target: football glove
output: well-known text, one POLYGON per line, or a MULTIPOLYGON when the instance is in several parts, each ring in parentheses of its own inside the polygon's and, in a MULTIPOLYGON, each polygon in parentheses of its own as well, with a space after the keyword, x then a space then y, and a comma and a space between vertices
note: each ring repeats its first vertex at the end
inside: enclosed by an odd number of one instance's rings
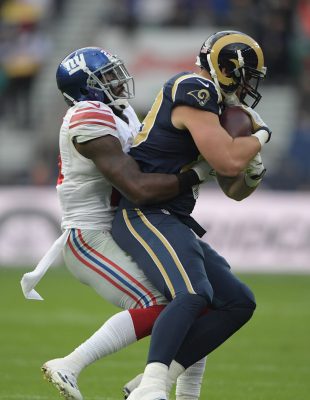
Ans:
POLYGON ((201 159, 192 165, 190 169, 194 170, 198 176, 200 180, 201 183, 206 182, 214 178, 216 174, 214 170, 208 163, 205 159, 201 158, 201 159))
POLYGON ((257 153, 255 157, 249 162, 245 171, 245 175, 244 177, 246 185, 253 188, 257 186, 261 181, 266 172, 266 168, 264 167, 260 153, 257 153))
POLYGON ((228 93, 224 95, 224 97, 223 102, 226 107, 237 106, 241 105, 240 101, 236 94, 234 93, 228 93))
POLYGON ((259 114, 250 107, 243 105, 241 105, 242 109, 249 115, 252 121, 254 131, 255 132, 251 135, 256 137, 259 141, 261 145, 261 147, 266 143, 270 141, 271 136, 272 132, 267 125, 262 119, 259 114))

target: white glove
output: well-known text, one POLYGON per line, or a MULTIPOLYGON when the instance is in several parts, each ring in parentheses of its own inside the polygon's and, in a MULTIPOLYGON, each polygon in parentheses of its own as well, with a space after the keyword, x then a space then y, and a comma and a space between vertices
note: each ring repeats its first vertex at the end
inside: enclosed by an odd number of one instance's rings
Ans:
POLYGON ((266 168, 264 167, 260 153, 257 153, 255 157, 250 161, 246 168, 245 173, 245 177, 244 177, 246 185, 250 187, 256 187, 261 181, 266 171, 266 168))
POLYGON ((241 105, 240 101, 236 94, 234 93, 227 94, 229 93, 225 94, 224 93, 224 98, 223 102, 226 107, 229 107, 239 105, 237 106, 241 105))
POLYGON ((247 106, 243 105, 241 105, 242 109, 249 115, 252 121, 254 131, 255 132, 251 135, 256 137, 259 141, 261 145, 261 147, 270 140, 272 132, 267 125, 262 119, 258 113, 251 108, 247 106))
POLYGON ((205 159, 201 158, 201 159, 191 166, 191 169, 195 171, 197 174, 201 182, 205 182, 214 178, 216 174, 214 170, 208 163, 205 159))

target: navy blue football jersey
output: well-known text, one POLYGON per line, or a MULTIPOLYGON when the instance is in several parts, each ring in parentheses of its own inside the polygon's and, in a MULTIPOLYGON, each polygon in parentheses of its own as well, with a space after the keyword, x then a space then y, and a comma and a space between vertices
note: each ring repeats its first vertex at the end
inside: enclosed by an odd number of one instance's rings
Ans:
MULTIPOLYGON (((173 108, 180 105, 187 105, 202 110, 208 111, 219 115, 220 111, 220 103, 219 96, 213 82, 196 74, 188 72, 183 72, 173 77, 166 83, 157 96, 153 105, 143 122, 139 133, 136 137, 130 153, 139 164, 142 171, 150 173, 178 173, 188 168, 194 162, 199 158, 199 152, 189 131, 177 129, 172 125, 171 116, 173 108)), ((195 200, 191 189, 189 191, 166 203, 160 206, 170 211, 186 215, 191 213, 195 204, 195 200)))

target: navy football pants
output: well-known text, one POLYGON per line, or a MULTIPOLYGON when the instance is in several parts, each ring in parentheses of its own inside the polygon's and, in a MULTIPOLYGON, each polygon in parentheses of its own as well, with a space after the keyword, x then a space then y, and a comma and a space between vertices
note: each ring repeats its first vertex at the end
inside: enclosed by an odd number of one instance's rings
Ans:
POLYGON ((210 246, 198 239, 189 228, 174 216, 158 209, 141 210, 137 209, 123 209, 119 207, 113 223, 112 235, 119 246, 131 255, 157 289, 171 301, 158 318, 153 328, 148 362, 161 362, 167 365, 174 359, 186 368, 211 352, 249 320, 255 308, 255 301, 252 292, 231 273, 230 268, 225 259, 217 254, 210 246), (205 314, 201 315, 207 306, 212 309, 205 314))

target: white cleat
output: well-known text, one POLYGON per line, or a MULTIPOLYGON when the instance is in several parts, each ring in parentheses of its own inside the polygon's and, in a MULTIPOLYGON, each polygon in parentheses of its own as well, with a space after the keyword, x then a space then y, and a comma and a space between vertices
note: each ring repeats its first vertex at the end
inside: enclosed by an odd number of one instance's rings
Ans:
POLYGON ((143 376, 143 374, 141 373, 131 380, 124 385, 123 390, 125 400, 126 400, 132 391, 139 386, 140 383, 143 376))
POLYGON ((64 363, 61 358, 48 361, 41 367, 43 373, 45 378, 55 386, 64 399, 69 400, 83 400, 82 394, 80 392, 77 383, 77 378, 72 371, 70 371, 64 363))
POLYGON ((167 400, 167 396, 165 392, 165 391, 160 390, 154 385, 146 385, 144 386, 140 386, 133 390, 128 397, 127 400, 167 400))

